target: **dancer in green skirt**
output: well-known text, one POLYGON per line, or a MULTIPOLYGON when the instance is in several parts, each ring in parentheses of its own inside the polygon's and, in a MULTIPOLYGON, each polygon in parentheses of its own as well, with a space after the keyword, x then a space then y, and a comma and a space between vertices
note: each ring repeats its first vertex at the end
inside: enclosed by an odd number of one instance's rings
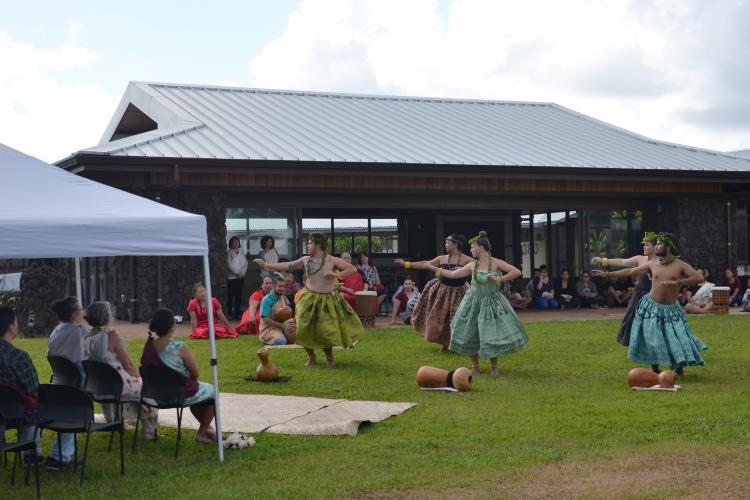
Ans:
POLYGON ((677 301, 678 293, 682 286, 691 286, 704 281, 699 273, 686 262, 678 258, 679 250, 674 241, 675 237, 669 233, 659 233, 655 247, 655 255, 659 258, 647 262, 639 267, 611 272, 603 275, 617 277, 638 276, 650 273, 652 278, 652 288, 648 295, 643 297, 639 303, 631 329, 628 356, 633 361, 644 364, 651 364, 654 371, 659 372, 659 365, 669 365, 681 376, 685 365, 705 365, 700 352, 708 348, 692 331, 682 308, 677 301))
POLYGON ((507 299, 500 292, 503 280, 510 281, 522 275, 518 269, 502 260, 491 256, 491 245, 485 231, 480 231, 479 235, 471 240, 471 254, 476 259, 458 270, 446 270, 427 263, 425 267, 435 272, 437 277, 443 276, 451 279, 472 276, 471 286, 459 305, 451 323, 452 335, 449 347, 451 351, 471 357, 473 374, 480 374, 479 357, 490 358, 491 376, 499 376, 497 361, 499 356, 517 352, 527 345, 528 339, 524 328, 507 299))
POLYGON ((341 346, 347 348, 352 347, 360 339, 365 329, 356 313, 341 295, 338 289, 338 282, 341 278, 357 272, 354 266, 339 258, 326 254, 327 242, 322 235, 315 233, 309 235, 307 243, 308 255, 292 262, 271 264, 259 259, 253 261, 267 271, 292 271, 305 270, 306 286, 296 306, 295 318, 297 326, 296 343, 304 347, 308 356, 307 367, 317 364, 315 349, 323 349, 329 369, 334 367, 333 346, 341 346))

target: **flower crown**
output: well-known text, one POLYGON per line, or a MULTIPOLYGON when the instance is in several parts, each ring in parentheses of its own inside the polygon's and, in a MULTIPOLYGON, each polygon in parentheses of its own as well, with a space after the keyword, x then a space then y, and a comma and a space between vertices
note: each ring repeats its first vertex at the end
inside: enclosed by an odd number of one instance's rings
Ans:
POLYGON ((663 242, 667 247, 671 249, 673 256, 678 257, 680 253, 678 247, 672 240, 669 234, 663 232, 658 234, 657 240, 663 242))
POLYGON ((650 231, 646 231, 642 240, 641 243, 650 243, 655 244, 658 239, 658 234, 655 232, 650 231))

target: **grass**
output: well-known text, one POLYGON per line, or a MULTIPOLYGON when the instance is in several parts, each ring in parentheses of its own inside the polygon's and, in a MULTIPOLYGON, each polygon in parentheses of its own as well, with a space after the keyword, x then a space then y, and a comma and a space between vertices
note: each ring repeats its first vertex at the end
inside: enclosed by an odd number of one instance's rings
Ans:
MULTIPOLYGON (((750 357, 750 316, 733 315, 690 318, 694 330, 709 346, 705 367, 688 368, 679 393, 635 393, 627 389, 626 374, 634 365, 627 360, 626 350, 614 341, 619 325, 617 321, 559 322, 528 324, 530 343, 525 351, 500 359, 501 378, 477 377, 470 393, 419 392, 413 378, 418 367, 425 364, 451 369, 468 365, 468 358, 439 353, 436 345, 426 343, 410 328, 371 330, 354 351, 336 351, 337 368, 303 368, 304 354, 299 350, 276 350, 271 353, 282 374, 293 375, 290 383, 265 385, 242 381, 257 366, 257 339, 246 338, 218 342, 222 392, 254 393, 413 402, 419 405, 397 417, 361 429, 357 437, 308 437, 256 434, 257 447, 227 452, 225 465, 217 464, 215 448, 196 444, 189 430, 178 460, 173 459, 174 430, 165 429, 167 440, 140 445, 135 456, 126 450, 126 476, 118 475, 117 453, 106 451, 107 436, 94 436, 85 485, 79 490, 74 472, 42 473, 42 488, 47 497, 120 498, 168 498, 329 497, 544 496, 599 496, 599 492, 633 498, 687 494, 673 479, 641 478, 641 489, 629 490, 640 482, 614 481, 624 471, 658 470, 652 463, 670 463, 682 456, 686 467, 703 464, 691 477, 700 484, 702 469, 715 467, 714 480, 745 495, 750 481, 750 418, 747 362, 750 357)), ((42 381, 49 377, 45 340, 18 339, 15 345, 31 354, 42 381)), ((0 483, 0 497, 32 498, 33 487, 9 486, 9 467, 0 483)), ((189 341, 206 381, 210 380, 208 342, 189 341)), ((135 360, 139 357, 143 341, 130 341, 129 350, 135 360)), ((48 452, 51 436, 45 436, 44 452, 48 452)))

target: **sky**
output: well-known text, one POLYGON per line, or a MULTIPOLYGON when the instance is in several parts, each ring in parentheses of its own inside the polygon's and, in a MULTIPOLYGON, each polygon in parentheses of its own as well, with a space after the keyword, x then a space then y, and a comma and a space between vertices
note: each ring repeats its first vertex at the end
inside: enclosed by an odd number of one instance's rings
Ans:
POLYGON ((160 1, 99 2, 79 0, 23 2, 0 0, 0 142, 51 162, 98 143, 130 80, 321 91, 519 101, 552 102, 654 139, 721 151, 750 149, 750 0, 514 0, 330 0, 160 1))

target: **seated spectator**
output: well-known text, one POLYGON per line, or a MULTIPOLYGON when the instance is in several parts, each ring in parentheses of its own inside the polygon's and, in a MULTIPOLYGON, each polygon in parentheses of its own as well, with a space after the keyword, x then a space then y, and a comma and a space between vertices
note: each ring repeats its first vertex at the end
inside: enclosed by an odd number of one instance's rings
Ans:
POLYGON ((377 299, 378 309, 385 300, 387 296, 387 290, 381 282, 379 274, 375 266, 370 265, 370 255, 366 252, 361 252, 360 257, 360 265, 356 268, 361 271, 363 275, 366 287, 371 290, 375 290, 377 293, 377 299))
POLYGON ((596 302, 597 292, 597 288, 593 281, 591 280, 589 272, 584 271, 581 278, 576 285, 576 291, 582 307, 597 309, 599 307, 596 302))
MULTIPOLYGON (((85 376, 82 364, 82 340, 89 332, 88 328, 83 325, 84 311, 76 297, 69 296, 55 303, 53 309, 57 315, 60 322, 50 335, 48 347, 48 355, 63 357, 73 362, 80 371, 82 385, 85 380, 85 376)), ((45 462, 45 467, 49 470, 58 470, 71 466, 75 448, 75 435, 70 433, 59 433, 59 439, 54 439, 50 454, 45 462)), ((52 384, 61 383, 58 379, 53 377, 52 384)))
POLYGON ((560 305, 561 308, 572 309, 580 307, 581 303, 576 291, 575 283, 571 277, 568 269, 562 269, 560 279, 555 282, 555 296, 560 305))
POLYGON ((280 345, 293 344, 296 337, 296 325, 294 317, 283 321, 278 321, 274 318, 282 309, 286 308, 291 311, 290 301, 285 295, 287 286, 283 276, 279 273, 274 273, 273 278, 274 286, 273 290, 262 299, 260 309, 260 337, 261 341, 268 345, 280 345))
POLYGON ((698 273, 705 278, 702 283, 688 288, 685 294, 686 300, 684 307, 686 313, 695 314, 703 314, 713 312, 712 291, 715 285, 709 282, 705 279, 706 273, 706 269, 697 269, 698 273))
POLYGON ((610 307, 623 307, 627 306, 631 293, 630 286, 632 286, 632 282, 629 278, 627 281, 620 281, 613 277, 610 280, 609 286, 607 287, 605 295, 607 299, 607 305, 610 307))
POLYGON ((511 304, 514 309, 519 310, 525 310, 531 302, 531 293, 525 286, 522 288, 522 292, 513 292, 512 289, 511 283, 503 281, 501 292, 511 304))
MULTIPOLYGON (((207 301, 206 289, 202 283, 198 281, 193 288, 193 293, 194 297, 188 304, 187 310, 190 315, 192 330, 190 338, 197 339, 209 339, 209 331, 207 301)), ((215 336, 217 338, 233 338, 238 336, 237 331, 231 327, 227 319, 223 314, 221 305, 217 299, 212 296, 213 317, 215 336)))
POLYGON ((421 294, 415 285, 413 280, 407 276, 404 281, 402 291, 397 294, 394 298, 394 307, 391 316, 391 324, 395 325, 403 323, 404 324, 411 325, 411 315, 417 303, 421 299, 421 294))
POLYGON ((534 307, 538 309, 556 309, 560 306, 555 298, 554 289, 554 282, 549 276, 546 266, 541 266, 539 270, 540 272, 539 278, 537 278, 534 284, 534 290, 533 299, 534 307))
MULTIPOLYGON (((356 308, 355 293, 365 289, 365 282, 362 274, 359 270, 356 273, 343 277, 339 289, 342 295, 352 308, 356 308)), ((341 259, 351 264, 352 258, 350 252, 341 252, 341 259)))
POLYGON ((237 328, 238 333, 245 334, 258 334, 260 330, 260 303, 265 296, 273 290, 273 280, 270 275, 262 279, 261 288, 250 295, 248 308, 244 313, 241 321, 237 328))
MULTIPOLYGON (((18 334, 18 326, 15 312, 8 307, 0 306, 0 384, 10 388, 19 394, 25 403, 24 421, 18 437, 18 441, 26 441, 35 440, 39 444, 39 436, 36 426, 38 397, 37 392, 39 384, 37 373, 29 355, 25 352, 16 348, 12 344, 18 334)), ((33 465, 33 459, 30 449, 24 452, 24 464, 33 465)), ((41 448, 37 443, 37 464, 44 461, 41 448)))
POLYGON ((528 298, 533 298, 534 292, 534 285, 536 281, 540 275, 540 271, 538 268, 534 268, 533 270, 531 279, 525 284, 525 289, 528 293, 528 298))
POLYGON ((740 306, 742 301, 741 288, 741 284, 738 278, 735 270, 728 268, 724 272, 725 278, 725 285, 729 287, 730 289, 729 305, 734 307, 735 306, 740 306))
POLYGON ((747 278, 747 284, 746 282, 747 287, 743 295, 741 305, 743 313, 744 312, 750 312, 750 277, 747 278))
POLYGON ((141 360, 142 366, 165 366, 175 371, 184 377, 186 392, 185 404, 190 405, 190 410, 200 424, 196 436, 196 442, 215 443, 217 438, 214 430, 211 425, 214 418, 214 411, 213 404, 214 390, 213 385, 199 381, 199 368, 187 345, 183 341, 172 339, 176 326, 173 312, 167 309, 160 309, 155 314, 149 326, 149 331, 155 334, 156 338, 150 335, 146 343, 141 360))
MULTIPOLYGON (((303 288, 302 284, 296 280, 294 274, 286 270, 283 274, 286 286, 285 295, 289 300, 291 304, 293 309, 294 309, 293 299, 297 292, 303 288)), ((280 260, 284 261, 285 259, 280 260)))
MULTIPOLYGON (((107 364, 114 368, 123 380, 123 388, 120 400, 128 402, 123 407, 122 418, 135 424, 138 414, 138 403, 142 386, 142 380, 140 374, 128 355, 127 346, 118 333, 109 326, 112 320, 112 312, 108 302, 95 302, 87 308, 86 319, 92 328, 82 341, 83 358, 107 364)), ((145 439, 156 439, 155 432, 157 425, 157 410, 144 405, 142 409, 143 421, 143 434, 145 439)), ((106 420, 110 422, 116 419, 116 409, 114 404, 102 404, 102 409, 106 420)))

